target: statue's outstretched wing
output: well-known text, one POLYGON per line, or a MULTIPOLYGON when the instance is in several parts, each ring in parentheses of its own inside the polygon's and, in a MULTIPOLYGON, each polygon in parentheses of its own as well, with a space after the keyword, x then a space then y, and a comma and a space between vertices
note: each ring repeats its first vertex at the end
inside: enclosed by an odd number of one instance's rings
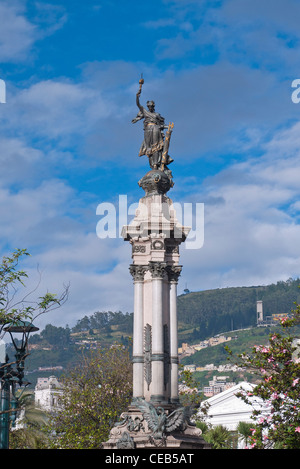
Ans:
POLYGON ((152 404, 141 399, 139 400, 138 400, 136 405, 141 411, 143 415, 143 416, 147 423, 150 430, 152 431, 156 431, 158 423, 158 416, 155 408, 152 404))
POLYGON ((191 415, 190 408, 188 407, 180 407, 174 411, 167 417, 166 426, 166 430, 167 432, 171 432, 177 429, 184 424, 189 421, 190 415, 191 415))

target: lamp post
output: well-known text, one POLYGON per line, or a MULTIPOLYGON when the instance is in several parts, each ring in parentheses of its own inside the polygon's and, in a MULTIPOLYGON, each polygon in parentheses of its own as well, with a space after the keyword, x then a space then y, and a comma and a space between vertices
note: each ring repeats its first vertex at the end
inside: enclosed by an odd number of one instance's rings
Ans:
POLYGON ((7 354, 6 355, 4 363, 0 363, 0 387, 1 391, 0 406, 0 449, 9 449, 9 430, 10 422, 14 423, 16 416, 18 400, 16 396, 16 386, 26 386, 30 383, 23 381, 24 375, 25 359, 28 354, 27 349, 29 334, 32 332, 40 330, 31 323, 26 321, 18 321, 10 323, 2 324, 0 331, 8 332, 11 338, 15 351, 15 361, 11 362, 7 354), (14 335, 17 334, 22 334, 21 339, 17 341, 14 335))

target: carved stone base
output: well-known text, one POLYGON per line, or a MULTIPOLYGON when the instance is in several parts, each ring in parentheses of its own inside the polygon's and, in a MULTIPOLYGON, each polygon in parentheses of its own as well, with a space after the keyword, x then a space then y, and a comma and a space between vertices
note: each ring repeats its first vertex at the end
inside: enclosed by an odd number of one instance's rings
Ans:
POLYGON ((138 182, 139 186, 143 188, 147 196, 158 194, 166 194, 174 184, 171 171, 169 170, 162 171, 158 169, 151 170, 138 182))
POLYGON ((103 449, 117 450, 120 449, 157 449, 161 450, 174 449, 210 449, 211 447, 202 437, 202 431, 195 426, 186 423, 183 429, 160 435, 156 435, 150 430, 146 420, 140 410, 133 406, 131 406, 128 411, 122 414, 120 423, 116 424, 111 430, 109 440, 103 444, 103 449))

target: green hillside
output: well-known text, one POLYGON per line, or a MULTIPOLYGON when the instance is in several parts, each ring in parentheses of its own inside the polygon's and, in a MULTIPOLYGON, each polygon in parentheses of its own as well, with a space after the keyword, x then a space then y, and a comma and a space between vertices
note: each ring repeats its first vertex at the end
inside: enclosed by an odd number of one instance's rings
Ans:
POLYGON ((285 282, 281 281, 267 286, 235 287, 189 293, 178 297, 178 311, 179 329, 180 333, 179 338, 188 342, 196 342, 213 336, 220 333, 256 325, 256 301, 263 300, 264 317, 274 314, 285 313, 290 313, 293 308, 295 302, 300 303, 300 279, 293 280, 291 279, 285 282))

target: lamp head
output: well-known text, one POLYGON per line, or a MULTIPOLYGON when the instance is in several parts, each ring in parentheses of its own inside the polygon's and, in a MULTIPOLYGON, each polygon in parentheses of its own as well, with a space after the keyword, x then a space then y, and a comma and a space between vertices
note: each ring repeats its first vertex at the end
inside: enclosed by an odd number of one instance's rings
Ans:
POLYGON ((11 339, 16 350, 17 351, 25 351, 28 341, 29 334, 32 332, 38 331, 39 329, 31 323, 27 321, 19 320, 18 321, 14 321, 9 323, 5 326, 4 325, 3 329, 5 332, 9 332, 11 339), (14 335, 12 334, 22 334, 22 338, 21 347, 18 347, 14 339, 14 335))

